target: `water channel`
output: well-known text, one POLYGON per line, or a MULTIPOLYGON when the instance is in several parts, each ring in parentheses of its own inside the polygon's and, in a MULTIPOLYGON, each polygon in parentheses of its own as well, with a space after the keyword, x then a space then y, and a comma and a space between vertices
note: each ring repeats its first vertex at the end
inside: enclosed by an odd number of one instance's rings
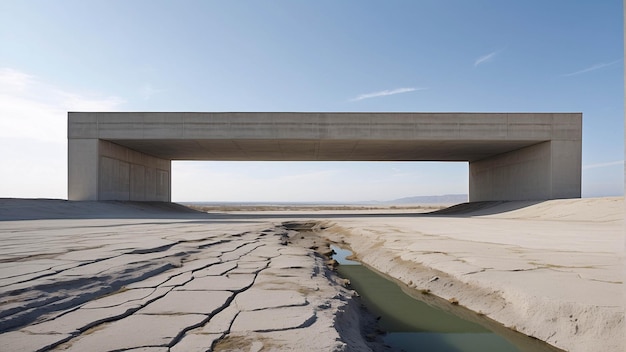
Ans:
POLYGON ((369 311, 380 317, 379 322, 380 328, 385 331, 384 342, 397 351, 461 352, 496 351, 500 352, 517 351, 547 351, 552 352, 560 350, 543 342, 506 328, 495 322, 463 308, 431 295, 426 295, 416 292, 410 295, 403 290, 399 284, 386 278, 355 261, 346 259, 352 252, 333 245, 331 247, 336 254, 332 257, 340 264, 337 269, 340 276, 350 280, 351 288, 358 292, 369 311), (428 298, 428 303, 419 298, 428 298), (456 315, 450 312, 462 313, 456 315))

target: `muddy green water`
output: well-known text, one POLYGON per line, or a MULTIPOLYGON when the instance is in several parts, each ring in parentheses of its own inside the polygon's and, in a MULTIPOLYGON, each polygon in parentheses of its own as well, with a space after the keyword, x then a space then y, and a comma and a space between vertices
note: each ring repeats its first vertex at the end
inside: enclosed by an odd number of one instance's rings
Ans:
MULTIPOLYGON (((352 288, 358 292, 367 308, 379 318, 379 326, 385 331, 384 342, 395 350, 400 351, 458 352, 511 351, 559 351, 553 347, 540 341, 512 331, 500 326, 499 335, 482 324, 475 322, 487 319, 460 307, 454 306, 440 299, 430 296, 430 300, 440 300, 439 305, 448 304, 451 311, 462 311, 464 317, 470 317, 472 321, 465 319, 406 294, 398 284, 363 266, 358 262, 345 259, 352 253, 335 246, 331 246, 336 254, 332 257, 339 262, 338 272, 341 276, 350 280, 352 288)), ((491 321, 491 325, 497 327, 497 323, 491 321)))

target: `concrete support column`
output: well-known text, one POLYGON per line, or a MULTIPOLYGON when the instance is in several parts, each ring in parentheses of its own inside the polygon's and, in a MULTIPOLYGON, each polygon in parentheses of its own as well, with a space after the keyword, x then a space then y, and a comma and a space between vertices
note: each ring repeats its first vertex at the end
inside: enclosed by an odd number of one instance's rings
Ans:
POLYGON ((68 166, 68 200, 119 200, 142 201, 171 201, 171 161, 159 158, 130 149, 105 140, 93 139, 68 139, 68 146, 69 159, 68 166))
POLYGON ((99 164, 98 151, 99 139, 68 139, 68 200, 86 200, 93 201, 98 200, 98 176, 99 164))
POLYGON ((581 141, 564 141, 554 140, 537 144, 477 161, 469 162, 469 201, 502 200, 538 200, 568 198, 579 198, 581 194, 581 141))

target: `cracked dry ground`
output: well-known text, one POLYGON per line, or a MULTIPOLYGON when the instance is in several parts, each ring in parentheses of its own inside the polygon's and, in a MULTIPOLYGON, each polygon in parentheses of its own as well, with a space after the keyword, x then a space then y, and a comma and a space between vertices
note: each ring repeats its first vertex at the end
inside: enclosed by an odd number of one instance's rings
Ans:
POLYGON ((280 225, 269 228, 268 224, 205 225, 200 222, 142 222, 82 224, 78 222, 62 225, 51 221, 42 225, 46 229, 25 227, 5 228, 2 235, 0 265, 0 346, 6 351, 70 350, 75 351, 180 351, 237 350, 247 345, 246 350, 279 348, 283 345, 316 346, 320 350, 340 350, 344 344, 335 328, 335 314, 346 302, 347 291, 330 277, 322 259, 311 250, 300 246, 283 244, 286 238, 302 237, 280 225))

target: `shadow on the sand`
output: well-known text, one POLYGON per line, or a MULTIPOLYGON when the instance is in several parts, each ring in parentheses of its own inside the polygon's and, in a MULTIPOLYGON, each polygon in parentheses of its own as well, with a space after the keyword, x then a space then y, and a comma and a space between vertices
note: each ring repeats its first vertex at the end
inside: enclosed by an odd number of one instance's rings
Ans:
POLYGON ((431 212, 395 212, 383 211, 377 212, 356 210, 352 212, 338 212, 330 210, 299 211, 295 206, 292 211, 264 213, 260 211, 249 212, 243 208, 241 212, 202 212, 177 203, 159 202, 105 201, 70 201, 54 199, 6 199, 0 199, 0 221, 23 220, 80 219, 181 219, 213 221, 218 220, 228 220, 235 221, 239 220, 266 219, 299 219, 306 218, 317 219, 348 218, 369 218, 376 217, 399 218, 442 216, 453 217, 468 217, 497 214, 515 210, 541 203, 541 201, 493 201, 462 203, 443 209, 431 212))
POLYGON ((490 215, 513 211, 535 205, 544 201, 481 201, 479 202, 472 202, 462 203, 446 208, 428 213, 427 215, 442 215, 465 216, 469 216, 490 215))

